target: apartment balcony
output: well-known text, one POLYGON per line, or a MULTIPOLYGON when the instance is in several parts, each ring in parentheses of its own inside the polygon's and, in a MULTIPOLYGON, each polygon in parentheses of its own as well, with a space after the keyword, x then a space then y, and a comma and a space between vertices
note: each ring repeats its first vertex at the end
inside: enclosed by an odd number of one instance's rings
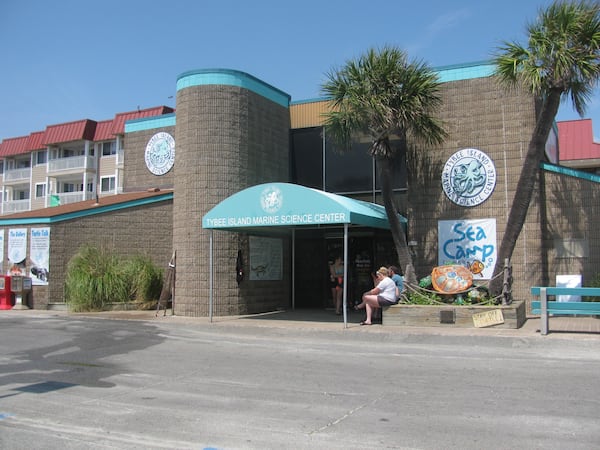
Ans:
POLYGON ((87 191, 79 191, 75 192, 62 193, 55 194, 53 195, 58 197, 61 206, 62 205, 79 202, 87 200, 95 199, 95 194, 91 192, 87 191))
POLYGON ((30 210, 30 202, 29 198, 24 200, 15 200, 7 201, 3 202, 2 206, 2 210, 3 214, 11 214, 30 210))
POLYGON ((29 181, 31 176, 31 167, 25 168, 6 170, 4 172, 4 183, 21 183, 24 181, 29 181))
POLYGON ((56 174, 62 172, 74 172, 86 170, 96 170, 96 159, 91 156, 72 156, 74 157, 59 158, 48 161, 48 174, 56 174))

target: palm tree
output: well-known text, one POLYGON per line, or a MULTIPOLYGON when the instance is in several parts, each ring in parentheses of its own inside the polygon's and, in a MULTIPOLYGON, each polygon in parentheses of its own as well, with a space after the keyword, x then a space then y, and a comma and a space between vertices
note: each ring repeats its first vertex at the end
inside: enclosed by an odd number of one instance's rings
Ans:
POLYGON ((405 150, 408 142, 435 144, 441 143, 446 136, 441 124, 433 115, 442 104, 437 76, 428 66, 421 62, 409 61, 405 52, 393 47, 385 47, 380 50, 371 49, 357 59, 348 61, 342 68, 326 74, 328 79, 322 86, 322 91, 331 101, 331 109, 325 116, 325 133, 344 150, 350 150, 353 141, 365 135, 372 143, 368 152, 375 160, 380 173, 382 196, 399 262, 408 283, 416 283, 416 274, 393 196, 392 181, 394 159, 401 150, 405 150))
MULTIPOLYGON (((528 209, 535 187, 536 177, 531 175, 538 173, 544 154, 545 145, 562 100, 570 98, 576 111, 583 117, 586 105, 600 76, 600 5, 596 2, 575 2, 557 1, 544 10, 540 11, 538 20, 527 27, 529 37, 527 48, 515 43, 503 43, 494 59, 496 72, 501 81, 511 86, 521 86, 541 100, 541 106, 524 161, 504 235, 499 250, 494 275, 500 274, 505 260, 510 259, 525 221, 528 209)), ((490 285, 491 290, 496 296, 501 291, 502 279, 495 277, 490 285)))

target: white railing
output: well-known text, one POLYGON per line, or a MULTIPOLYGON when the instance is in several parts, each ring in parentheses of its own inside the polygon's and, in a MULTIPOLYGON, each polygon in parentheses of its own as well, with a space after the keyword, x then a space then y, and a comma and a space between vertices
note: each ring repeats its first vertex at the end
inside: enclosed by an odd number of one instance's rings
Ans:
POLYGON ((57 194, 60 200, 60 205, 68 204, 88 200, 95 198, 94 193, 86 191, 80 191, 76 192, 61 193, 57 194))
POLYGON ((50 160, 48 163, 48 172, 54 172, 68 170, 74 170, 87 168, 92 169, 96 169, 96 161, 94 157, 88 156, 75 156, 73 157, 61 158, 50 160))
POLYGON ((17 213, 17 212, 28 211, 30 208, 30 201, 27 199, 23 200, 15 200, 7 201, 3 202, 2 210, 4 214, 17 213))
POLYGON ((20 168, 22 169, 17 169, 5 170, 4 175, 4 182, 8 182, 24 180, 29 180, 31 176, 31 168, 20 168))

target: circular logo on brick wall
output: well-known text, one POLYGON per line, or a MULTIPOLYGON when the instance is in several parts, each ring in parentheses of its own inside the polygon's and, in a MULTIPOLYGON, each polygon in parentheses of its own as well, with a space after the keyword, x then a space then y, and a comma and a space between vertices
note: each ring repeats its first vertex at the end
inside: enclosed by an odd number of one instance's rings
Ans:
POLYGON ((470 207, 478 205, 488 199, 493 192, 496 184, 496 170, 493 161, 484 153, 479 150, 471 148, 456 151, 447 161, 442 172, 442 187, 447 197, 453 202, 461 206, 470 207))
POLYGON ((145 154, 145 159, 146 165, 150 172, 156 175, 165 175, 174 165, 175 142, 172 136, 165 132, 158 132, 149 141, 146 147, 145 154))
POLYGON ((276 213, 281 207, 283 203, 283 198, 282 193, 280 189, 276 187, 267 187, 262 191, 260 200, 262 209, 266 212, 270 214, 276 213))

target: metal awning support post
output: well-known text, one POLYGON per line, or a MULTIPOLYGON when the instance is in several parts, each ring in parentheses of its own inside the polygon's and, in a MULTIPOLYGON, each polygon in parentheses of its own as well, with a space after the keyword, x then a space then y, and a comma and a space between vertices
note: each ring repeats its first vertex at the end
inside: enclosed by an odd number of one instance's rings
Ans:
POLYGON ((295 228, 293 228, 292 231, 292 269, 291 267, 292 273, 292 310, 295 310, 295 256, 295 228))
POLYGON ((213 312, 213 231, 211 228, 209 238, 209 320, 212 324, 213 312))
POLYGON ((344 222, 344 267, 343 290, 343 310, 344 324, 344 328, 347 328, 347 292, 348 280, 347 276, 348 272, 348 224, 344 222))

